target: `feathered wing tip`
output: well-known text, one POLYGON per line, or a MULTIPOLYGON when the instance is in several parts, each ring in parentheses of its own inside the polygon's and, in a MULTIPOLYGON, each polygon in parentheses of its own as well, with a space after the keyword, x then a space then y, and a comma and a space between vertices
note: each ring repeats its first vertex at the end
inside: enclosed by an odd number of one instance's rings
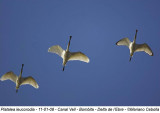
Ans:
POLYGON ((31 85, 35 88, 38 89, 39 87, 38 83, 36 81, 35 86, 31 85))
POLYGON ((90 60, 86 55, 87 58, 86 63, 89 63, 90 61, 90 60))
POLYGON ((119 45, 117 46, 121 45, 125 46, 129 46, 129 45, 131 42, 127 37, 122 39, 115 43, 117 44, 115 45, 119 45))
MULTIPOLYGON (((149 50, 147 50, 151 52, 147 54, 151 55, 149 56, 153 56, 154 54, 151 48, 149 48, 151 47, 147 45, 149 50)), ((146 51, 146 53, 147 53, 147 52, 146 51)))
POLYGON ((116 42, 116 45, 118 45, 118 42, 120 41, 116 42))
POLYGON ((143 43, 145 44, 136 44, 135 48, 135 52, 138 52, 143 51, 150 55, 151 56, 153 56, 153 53, 151 49, 148 45, 149 44, 143 43))
POLYGON ((16 76, 12 71, 9 72, 8 72, 3 75, 2 76, 0 79, 1 81, 10 80, 14 82, 15 84, 18 77, 17 78, 17 74, 16 76))
POLYGON ((91 61, 89 59, 84 53, 80 52, 70 52, 70 56, 69 61, 73 60, 77 60, 82 61, 88 63, 91 61))
POLYGON ((39 86, 38 83, 35 88, 37 88, 38 90, 39 86))
POLYGON ((39 88, 39 86, 33 77, 29 76, 30 77, 23 78, 21 85, 26 85, 27 84, 33 86, 35 88, 39 88))
POLYGON ((48 50, 48 52, 54 53, 58 55, 63 58, 63 57, 65 50, 64 50, 58 45, 57 45, 50 47, 48 50))
POLYGON ((36 83, 35 82, 35 86, 32 87, 35 87, 37 90, 39 87, 39 86, 37 82, 35 81, 36 83))

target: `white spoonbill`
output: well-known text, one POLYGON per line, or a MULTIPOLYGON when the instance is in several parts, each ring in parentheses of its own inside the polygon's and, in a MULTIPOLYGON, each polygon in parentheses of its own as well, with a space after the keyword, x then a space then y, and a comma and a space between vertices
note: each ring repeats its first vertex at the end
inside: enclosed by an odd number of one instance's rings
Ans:
POLYGON ((58 45, 53 46, 48 49, 48 52, 54 53, 60 56, 63 60, 63 65, 62 63, 63 67, 63 72, 65 67, 65 66, 68 61, 75 60, 79 60, 84 62, 89 63, 89 59, 86 55, 81 52, 71 52, 69 51, 70 43, 72 36, 70 36, 69 42, 66 50, 64 50, 58 45))
POLYGON ((32 76, 26 77, 22 77, 22 73, 24 64, 22 64, 22 66, 21 71, 19 76, 15 75, 12 71, 8 72, 1 77, 0 80, 2 81, 6 80, 10 80, 14 82, 15 84, 16 82, 16 92, 18 92, 19 87, 22 85, 28 84, 33 86, 35 88, 39 88, 38 84, 37 83, 34 79, 35 78, 30 77, 32 76))
POLYGON ((131 61, 132 55, 133 57, 134 52, 138 52, 143 51, 145 52, 151 56, 153 56, 153 53, 151 49, 146 43, 142 44, 136 44, 136 39, 138 30, 136 30, 136 32, 133 42, 131 42, 128 38, 124 38, 117 42, 116 45, 123 45, 128 47, 130 51, 130 57, 129 61, 131 61))

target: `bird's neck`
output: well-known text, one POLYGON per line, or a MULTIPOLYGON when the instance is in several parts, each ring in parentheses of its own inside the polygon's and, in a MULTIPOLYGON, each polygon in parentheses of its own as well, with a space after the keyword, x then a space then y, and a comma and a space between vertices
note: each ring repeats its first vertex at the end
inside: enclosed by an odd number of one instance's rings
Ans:
POLYGON ((135 36, 133 42, 134 44, 136 42, 137 32, 136 30, 135 36))
POLYGON ((23 77, 22 76, 23 68, 24 64, 22 64, 21 72, 20 73, 19 78, 23 77))
POLYGON ((70 44, 71 38, 72 37, 70 37, 68 45, 66 51, 69 51, 70 44))
POLYGON ((133 44, 137 43, 136 42, 136 36, 133 41, 133 44))
POLYGON ((20 73, 19 78, 23 77, 22 76, 23 68, 22 68, 20 73))

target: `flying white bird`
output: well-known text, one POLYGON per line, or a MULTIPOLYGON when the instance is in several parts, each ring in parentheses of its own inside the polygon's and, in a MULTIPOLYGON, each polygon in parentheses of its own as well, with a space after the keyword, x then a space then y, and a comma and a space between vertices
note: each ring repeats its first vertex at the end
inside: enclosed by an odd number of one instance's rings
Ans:
POLYGON ((89 63, 89 59, 86 55, 81 52, 71 52, 69 51, 70 43, 72 36, 70 36, 69 42, 66 50, 64 50, 58 45, 53 46, 48 49, 48 52, 54 53, 60 56, 63 60, 63 65, 62 63, 63 67, 63 72, 65 67, 65 66, 68 61, 75 60, 79 60, 84 62, 89 63))
POLYGON ((19 87, 22 85, 28 84, 33 86, 35 88, 39 88, 38 84, 37 83, 34 79, 35 78, 30 77, 32 76, 26 77, 22 77, 22 73, 24 64, 22 64, 22 66, 21 71, 19 76, 15 75, 12 71, 8 72, 1 77, 0 80, 2 81, 6 80, 10 80, 14 82, 15 84, 16 82, 16 92, 18 92, 19 87))
POLYGON ((143 51, 145 52, 151 56, 153 56, 153 53, 151 49, 146 43, 142 44, 136 44, 136 39, 138 30, 136 30, 136 32, 133 42, 131 42, 128 38, 124 38, 117 42, 116 45, 123 45, 128 47, 130 51, 130 57, 129 61, 131 61, 132 55, 133 57, 134 52, 138 52, 143 51))

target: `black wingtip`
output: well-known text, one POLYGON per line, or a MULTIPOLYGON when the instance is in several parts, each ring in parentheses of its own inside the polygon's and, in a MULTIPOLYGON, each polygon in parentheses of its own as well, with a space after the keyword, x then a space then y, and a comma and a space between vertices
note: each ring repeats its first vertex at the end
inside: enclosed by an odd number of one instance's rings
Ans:
POLYGON ((73 36, 70 36, 70 40, 72 37, 73 36))
POLYGON ((22 68, 24 65, 25 64, 22 64, 22 68))
POLYGON ((16 89, 16 93, 18 93, 18 89, 16 89))

